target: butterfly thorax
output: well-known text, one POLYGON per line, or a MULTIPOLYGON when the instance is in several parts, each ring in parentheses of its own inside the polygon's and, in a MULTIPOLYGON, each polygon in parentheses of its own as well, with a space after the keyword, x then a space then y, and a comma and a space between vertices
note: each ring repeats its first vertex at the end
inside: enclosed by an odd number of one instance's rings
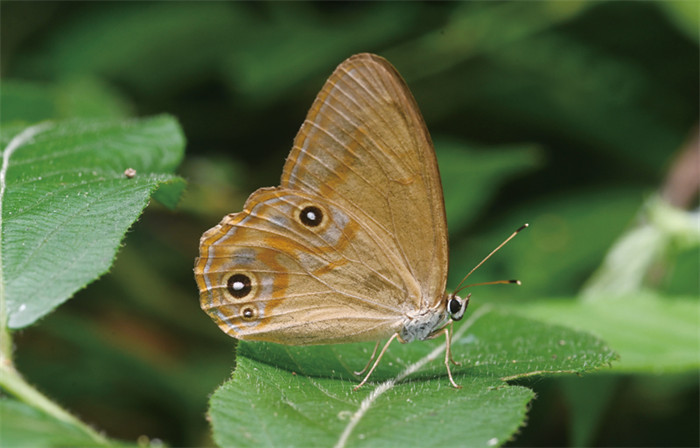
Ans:
POLYGON ((422 340, 429 339, 437 331, 443 328, 449 322, 449 316, 445 307, 441 302, 440 306, 436 309, 427 309, 414 316, 409 316, 399 335, 402 342, 410 342, 416 340, 422 340))

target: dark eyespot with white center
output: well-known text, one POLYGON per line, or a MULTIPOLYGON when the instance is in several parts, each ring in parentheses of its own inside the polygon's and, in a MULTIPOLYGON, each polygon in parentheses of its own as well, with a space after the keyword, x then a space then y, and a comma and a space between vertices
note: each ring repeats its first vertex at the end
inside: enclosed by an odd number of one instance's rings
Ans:
POLYGON ((257 309, 251 306, 247 306, 241 309, 241 318, 245 321, 252 321, 256 319, 257 319, 258 314, 257 309))
POLYGON ((323 213, 319 207, 313 206, 306 206, 301 210, 299 217, 300 221, 305 225, 309 227, 317 227, 322 223, 323 219, 323 213))
POLYGON ((230 294, 235 298, 244 298, 251 292, 252 288, 252 283, 250 279, 247 275, 241 274, 234 274, 228 279, 227 284, 227 289, 230 294))

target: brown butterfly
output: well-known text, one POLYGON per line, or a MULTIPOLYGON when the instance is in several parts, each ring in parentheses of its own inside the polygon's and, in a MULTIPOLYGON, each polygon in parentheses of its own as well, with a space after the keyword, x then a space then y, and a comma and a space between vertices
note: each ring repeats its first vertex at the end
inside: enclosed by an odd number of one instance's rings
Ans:
POLYGON ((247 199, 242 212, 226 215, 218 225, 204 233, 200 241, 200 254, 194 269, 202 307, 224 332, 238 339, 264 341, 293 345, 306 345, 377 341, 368 368, 382 339, 390 338, 357 389, 365 383, 393 339, 408 342, 446 336, 445 364, 451 385, 457 387, 450 370, 450 323, 461 319, 470 300, 445 291, 448 267, 448 239, 441 183, 431 138, 412 94, 394 67, 383 58, 370 54, 357 54, 341 63, 323 86, 299 132, 284 167, 280 187, 258 189, 247 199))

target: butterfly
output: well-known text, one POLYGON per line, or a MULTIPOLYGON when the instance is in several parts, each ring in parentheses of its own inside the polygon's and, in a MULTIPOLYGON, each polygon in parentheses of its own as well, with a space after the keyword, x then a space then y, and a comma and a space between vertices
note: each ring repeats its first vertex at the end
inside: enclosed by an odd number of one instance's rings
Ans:
POLYGON ((390 344, 396 339, 403 343, 445 336, 446 341, 445 362, 450 383, 459 389, 451 374, 450 323, 462 319, 470 299, 446 292, 448 265, 448 235, 441 182, 432 141, 416 103, 404 80, 390 63, 377 55, 362 53, 348 58, 335 69, 320 91, 296 137, 282 172, 281 186, 257 189, 246 201, 243 211, 225 216, 219 224, 203 234, 194 270, 202 308, 224 332, 238 339, 293 345, 308 345, 376 341, 374 352, 362 373, 374 362, 357 389, 367 381, 390 344), (389 338, 377 357, 380 340, 389 338))

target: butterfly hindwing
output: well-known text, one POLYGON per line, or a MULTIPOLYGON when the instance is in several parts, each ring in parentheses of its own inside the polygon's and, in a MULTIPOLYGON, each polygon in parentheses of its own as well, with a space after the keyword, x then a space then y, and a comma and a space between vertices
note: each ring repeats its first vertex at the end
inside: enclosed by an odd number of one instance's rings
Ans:
POLYGON ((282 188, 265 188, 257 191, 249 198, 242 212, 226 216, 220 224, 204 234, 200 244, 200 256, 195 271, 201 294, 201 305, 224 331, 238 338, 301 345, 381 339, 396 332, 407 309, 404 297, 419 294, 410 278, 401 271, 390 268, 398 261, 392 258, 398 249, 383 235, 375 233, 373 228, 361 224, 353 214, 322 198, 282 188))

